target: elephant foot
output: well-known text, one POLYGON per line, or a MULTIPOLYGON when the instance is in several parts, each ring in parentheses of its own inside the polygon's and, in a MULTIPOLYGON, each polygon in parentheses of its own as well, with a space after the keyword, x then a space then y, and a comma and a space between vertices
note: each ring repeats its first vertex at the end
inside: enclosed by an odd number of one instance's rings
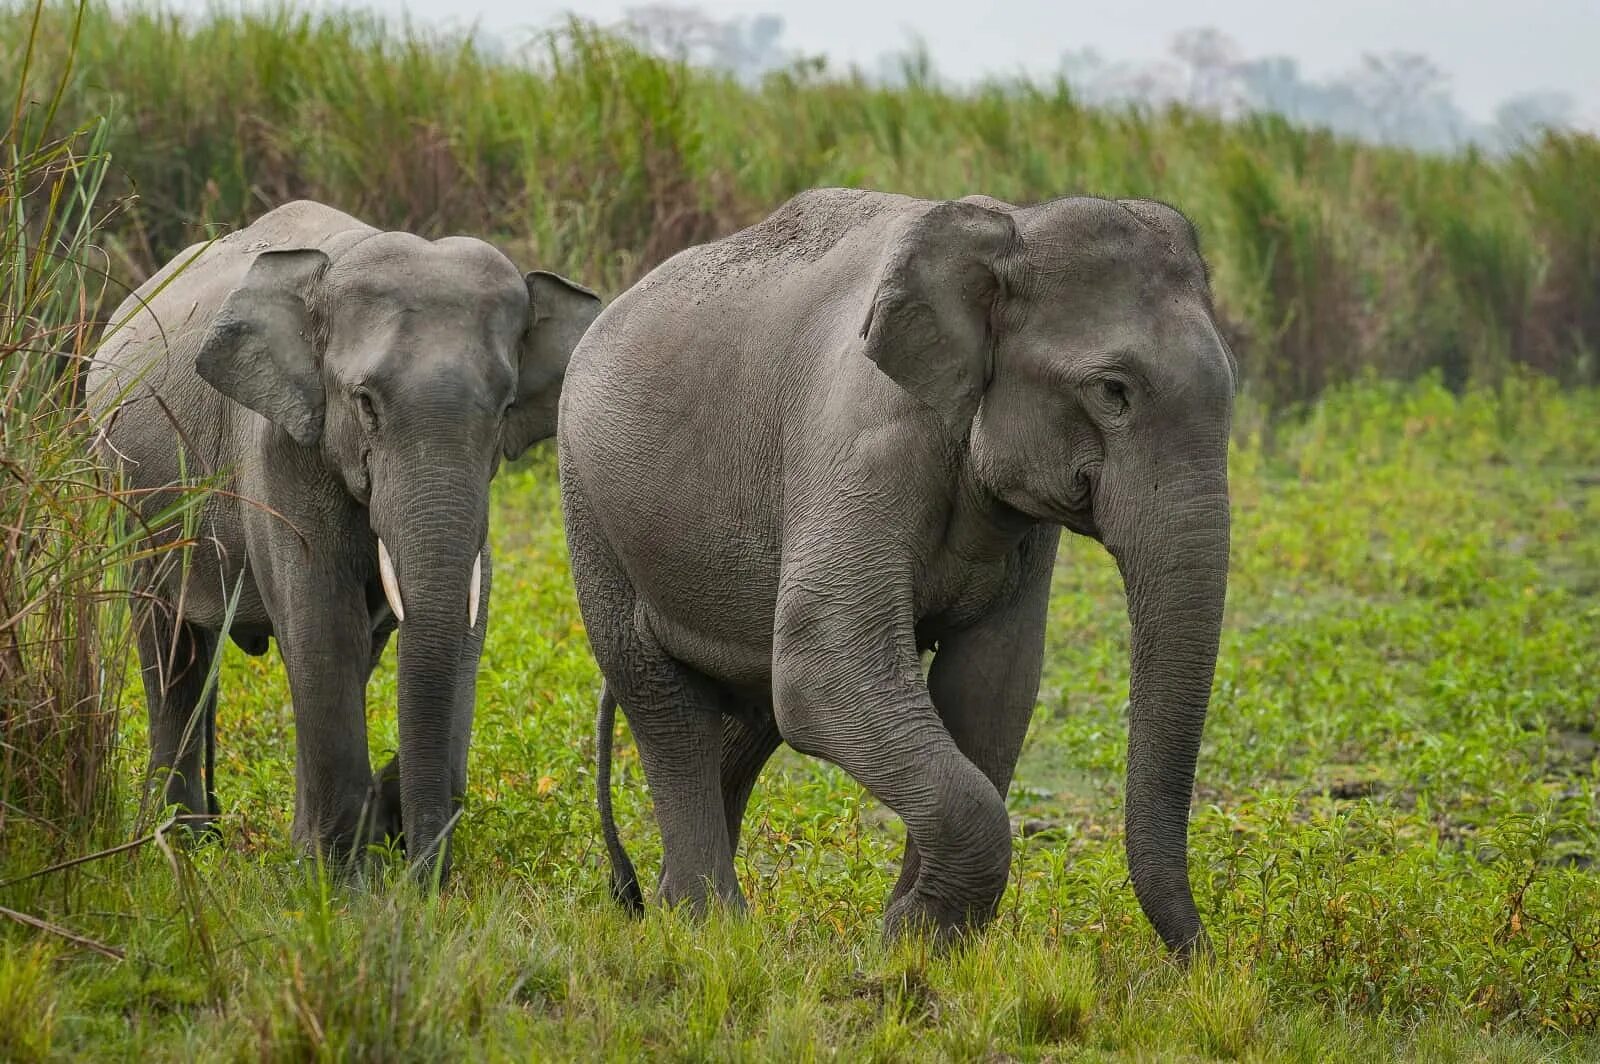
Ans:
POLYGON ((367 834, 371 841, 380 844, 390 843, 396 846, 401 853, 405 853, 399 768, 397 758, 393 758, 374 774, 368 802, 367 817, 370 825, 367 834))
POLYGON ((221 840, 220 817, 220 805, 214 792, 195 786, 186 786, 175 777, 160 798, 174 821, 172 836, 185 849, 194 849, 221 840))
POLYGON ((995 905, 969 907, 924 897, 913 890, 893 901, 885 913, 884 938, 889 944, 909 937, 928 937, 936 949, 945 949, 982 930, 993 918, 995 905))
POLYGON ((742 916, 748 912, 747 902, 737 884, 714 887, 709 876, 700 876, 685 884, 681 884, 670 878, 663 876, 658 882, 657 896, 666 908, 685 908, 697 919, 704 919, 713 908, 732 914, 742 916))
POLYGON ((219 816, 213 813, 203 814, 179 813, 177 836, 185 849, 195 850, 208 845, 221 843, 222 837, 219 816))
POLYGON ((397 764, 392 761, 368 780, 364 786, 348 788, 338 801, 316 810, 297 808, 292 838, 294 844, 307 860, 323 866, 332 875, 341 880, 359 880, 373 861, 381 863, 388 853, 404 854, 399 774, 397 764))
MULTIPOLYGON (((656 881, 655 897, 664 908, 687 910, 695 919, 703 919, 714 909, 741 916, 748 912, 748 905, 735 877, 719 877, 711 873, 680 871, 676 874, 663 865, 656 881)), ((643 907, 641 894, 640 911, 643 907)))

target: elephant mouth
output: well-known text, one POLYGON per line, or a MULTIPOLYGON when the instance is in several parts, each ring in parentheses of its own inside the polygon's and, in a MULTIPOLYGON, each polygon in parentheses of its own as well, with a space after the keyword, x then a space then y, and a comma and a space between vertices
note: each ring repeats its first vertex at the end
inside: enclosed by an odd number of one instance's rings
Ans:
POLYGON ((1087 463, 1078 467, 1073 473, 1068 491, 1054 516, 1061 525, 1072 532, 1098 540, 1100 536, 1094 512, 1094 502, 1101 475, 1102 467, 1099 463, 1087 463))
POLYGON ((1072 511, 1062 516, 1060 520, 1061 525, 1069 531, 1098 541, 1102 539, 1100 531, 1094 520, 1092 512, 1084 512, 1072 511))

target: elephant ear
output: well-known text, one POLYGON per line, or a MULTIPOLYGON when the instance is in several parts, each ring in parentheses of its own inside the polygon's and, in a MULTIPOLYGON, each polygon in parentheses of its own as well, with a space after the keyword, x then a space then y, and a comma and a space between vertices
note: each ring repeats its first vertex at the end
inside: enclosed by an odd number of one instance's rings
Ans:
POLYGON ((895 382, 937 414, 952 436, 964 437, 991 374, 993 339, 990 313, 1002 291, 1001 260, 1018 239, 1011 215, 978 203, 957 201, 936 204, 916 219, 892 246, 860 334, 865 341, 864 354, 895 382))
POLYGON ((595 292, 553 273, 533 270, 525 276, 530 304, 529 324, 520 349, 516 398, 508 411, 502 435, 502 451, 507 458, 515 458, 533 444, 555 434, 560 392, 566 366, 577 344, 601 310, 601 299, 595 292))
POLYGON ((270 420, 303 446, 313 446, 321 437, 325 398, 307 301, 312 285, 329 262, 324 252, 312 249, 262 251, 252 263, 241 283, 228 295, 202 341, 194 364, 199 375, 224 395, 270 420))

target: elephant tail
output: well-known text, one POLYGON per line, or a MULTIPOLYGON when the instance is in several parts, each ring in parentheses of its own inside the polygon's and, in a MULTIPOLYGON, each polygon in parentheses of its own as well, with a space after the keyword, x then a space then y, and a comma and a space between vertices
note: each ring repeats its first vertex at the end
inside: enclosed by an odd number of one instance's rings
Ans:
POLYGON ((643 897, 635 869, 623 846, 616 828, 611 796, 611 768, 615 715, 618 704, 608 685, 603 680, 596 723, 597 763, 597 802, 605 844, 611 866, 610 892, 613 899, 632 914, 642 914, 644 907, 643 897))

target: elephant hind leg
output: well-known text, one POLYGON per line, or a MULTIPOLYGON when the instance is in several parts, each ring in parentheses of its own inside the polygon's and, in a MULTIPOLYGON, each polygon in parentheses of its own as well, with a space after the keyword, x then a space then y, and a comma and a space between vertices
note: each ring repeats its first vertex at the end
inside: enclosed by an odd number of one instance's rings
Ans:
POLYGON ((149 716, 151 797, 160 786, 161 801, 191 818, 188 822, 195 835, 215 833, 214 818, 221 812, 214 785, 216 692, 214 683, 207 692, 207 683, 218 649, 217 634, 175 619, 168 604, 156 602, 141 611, 137 623, 137 642, 149 716))
POLYGON ((688 903, 695 912, 703 912, 712 897, 741 910, 745 904, 734 871, 721 782, 721 701, 717 688, 698 673, 660 653, 645 654, 640 646, 627 655, 630 667, 614 681, 618 699, 628 719, 645 771, 664 843, 659 893, 666 904, 688 903))
MULTIPOLYGON (((720 780, 730 855, 737 853, 744 814, 760 771, 782 740, 767 706, 764 717, 723 716, 720 770, 720 780)), ((611 798, 611 757, 616 701, 607 687, 603 686, 597 718, 597 783, 601 824, 612 869, 610 892, 615 901, 633 914, 643 912, 643 900, 635 870, 617 832, 611 798)))
POLYGON ((664 844, 659 895, 668 904, 684 903, 701 913, 713 897, 742 910, 744 902, 734 871, 721 784, 721 720, 729 705, 721 686, 675 658, 657 641, 645 620, 633 588, 588 509, 583 493, 563 475, 563 500, 573 575, 590 643, 607 684, 626 715, 645 770, 664 844))
POLYGON ((759 774, 782 741, 776 722, 771 713, 770 704, 746 716, 728 716, 723 719, 720 776, 730 852, 737 852, 745 812, 759 774))

